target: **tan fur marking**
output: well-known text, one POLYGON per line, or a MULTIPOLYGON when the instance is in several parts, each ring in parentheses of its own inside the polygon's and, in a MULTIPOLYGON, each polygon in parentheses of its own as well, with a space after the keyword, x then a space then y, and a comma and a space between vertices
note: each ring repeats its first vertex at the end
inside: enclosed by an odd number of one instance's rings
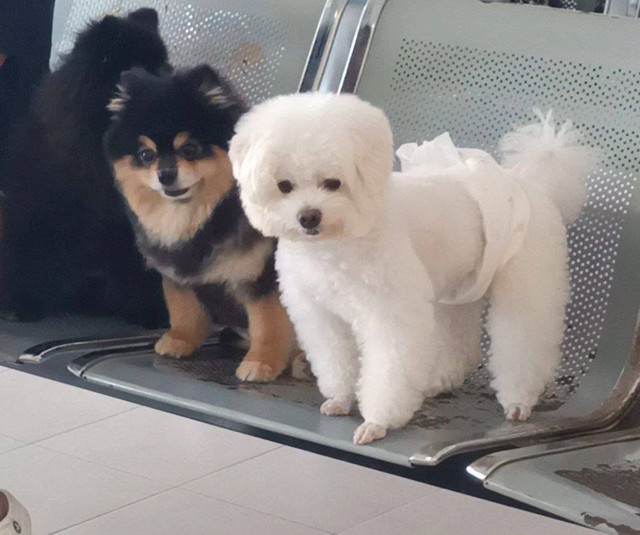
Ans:
POLYGON ((245 304, 249 322, 250 349, 235 373, 240 379, 259 382, 266 382, 276 379, 290 361, 296 348, 293 328, 286 311, 280 301, 278 294, 275 292, 265 297, 245 304))
POLYGON ((153 168, 142 168, 134 166, 132 157, 128 156, 114 162, 114 173, 130 206, 151 238, 161 245, 169 246, 177 242, 191 239, 209 218, 216 205, 234 184, 234 180, 230 162, 226 151, 214 145, 214 158, 208 158, 191 162, 180 160, 178 164, 179 172, 183 169, 195 176, 202 178, 194 187, 193 197, 187 202, 182 203, 172 201, 163 197, 160 193, 150 188, 156 172, 153 168))
POLYGON ((227 282, 233 284, 238 284, 247 281, 257 279, 262 272, 269 256, 273 250, 273 243, 267 240, 260 240, 248 251, 233 251, 219 254, 211 267, 207 272, 203 274, 203 280, 207 282, 227 282))
POLYGON ((211 331, 211 319, 198 300, 193 290, 176 286, 170 279, 163 278, 163 290, 170 318, 170 328, 156 344, 155 349, 158 354, 171 356, 177 358, 190 355, 200 346, 211 331))
POLYGON ((173 146, 174 150, 178 150, 189 138, 189 133, 187 132, 179 132, 175 137, 173 142, 173 146))
POLYGON ((138 139, 141 145, 146 148, 149 149, 154 150, 152 151, 157 152, 157 146, 154 141, 147 137, 148 136, 140 135, 138 139))
POLYGON ((126 104, 126 100, 122 97, 115 97, 110 100, 107 106, 108 110, 113 113, 118 113, 125 109, 126 104))

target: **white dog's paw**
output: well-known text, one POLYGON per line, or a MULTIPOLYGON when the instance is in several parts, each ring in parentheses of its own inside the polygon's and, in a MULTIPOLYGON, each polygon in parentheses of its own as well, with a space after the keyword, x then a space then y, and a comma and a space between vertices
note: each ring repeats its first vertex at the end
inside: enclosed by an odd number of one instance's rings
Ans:
POLYGON ((352 403, 349 401, 340 400, 334 399, 328 399, 320 406, 320 412, 325 415, 332 416, 341 416, 350 414, 352 403))
POLYGON ((299 351, 293 358, 291 364, 291 373, 292 377, 299 380, 303 380, 308 381, 313 379, 313 375, 311 371, 310 365, 306 358, 305 352, 299 351))
POLYGON ((530 416, 532 411, 532 407, 521 404, 516 403, 512 403, 505 408, 505 415, 507 420, 516 421, 526 421, 530 416))
POLYGON ((356 430, 354 434, 353 443, 357 445, 362 445, 367 444, 385 437, 387 433, 387 428, 372 422, 364 421, 356 430))
POLYGON ((189 356, 194 352, 198 345, 190 341, 184 339, 175 334, 170 331, 166 331, 163 335, 156 343, 154 348, 156 353, 160 355, 170 356, 175 358, 179 358, 189 356))

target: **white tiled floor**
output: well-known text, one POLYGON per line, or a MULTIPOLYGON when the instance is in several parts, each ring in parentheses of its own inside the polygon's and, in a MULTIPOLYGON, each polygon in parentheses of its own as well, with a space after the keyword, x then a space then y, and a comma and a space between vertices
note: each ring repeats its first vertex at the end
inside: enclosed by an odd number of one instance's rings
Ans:
POLYGON ((277 444, 236 433, 220 428, 146 408, 140 408, 57 436, 39 443, 44 447, 123 470, 136 475, 155 479, 171 485, 178 485, 277 448, 277 444))
POLYGON ((36 533, 50 533, 93 518, 101 514, 168 489, 166 485, 149 479, 136 477, 124 472, 48 450, 36 445, 31 445, 0 455, 0 474, 1 486, 10 490, 30 511, 36 533))
POLYGON ((175 533, 186 534, 228 535, 233 534, 288 535, 324 535, 320 531, 248 509, 205 497, 178 488, 161 494, 62 532, 65 535, 121 535, 125 534, 152 535, 175 533))
POLYGON ((8 371, 0 375, 0 408, 2 412, 0 423, 0 434, 27 442, 31 442, 49 437, 119 413, 134 409, 135 405, 119 400, 57 383, 20 372, 8 371))
POLYGON ((158 535, 180 533, 195 535, 317 535, 336 532, 345 535, 534 535, 566 535, 590 532, 579 527, 453 493, 411 481, 135 405, 0 367, 0 488, 8 488, 31 511, 35 535, 57 534, 72 535, 158 535))
POLYGON ((4 453, 17 448, 25 444, 24 442, 16 440, 12 438, 0 435, 0 454, 4 453))
POLYGON ((280 448, 272 452, 205 477, 188 484, 187 489, 299 522, 333 533, 346 529, 381 513, 412 501, 424 495, 432 495, 439 491, 433 487, 292 448, 280 448))

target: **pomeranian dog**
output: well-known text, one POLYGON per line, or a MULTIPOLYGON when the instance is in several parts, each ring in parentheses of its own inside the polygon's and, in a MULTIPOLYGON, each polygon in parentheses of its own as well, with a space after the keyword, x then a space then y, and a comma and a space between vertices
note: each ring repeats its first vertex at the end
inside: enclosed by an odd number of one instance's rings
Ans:
POLYGON ((560 363, 564 316, 570 288, 565 224, 577 216, 586 198, 586 177, 593 160, 568 124, 557 131, 549 118, 508 135, 503 144, 509 155, 501 166, 483 151, 461 150, 462 163, 452 171, 426 176, 392 173, 393 145, 389 122, 382 111, 355 96, 308 93, 274 98, 257 106, 240 119, 229 152, 248 220, 264 235, 279 238, 276 260, 282 296, 325 400, 320 412, 330 415, 348 414, 357 398, 364 421, 355 431, 353 443, 364 444, 386 436, 387 429, 403 427, 427 397, 461 386, 466 372, 478 365, 483 297, 490 302, 487 328, 492 340, 490 367, 498 399, 508 419, 526 420, 560 363))
POLYGON ((139 248, 149 265, 162 274, 164 293, 170 319, 170 328, 155 345, 156 353, 177 357, 188 356, 201 345, 211 328, 211 311, 220 309, 219 298, 222 290, 244 306, 248 318, 250 349, 236 372, 239 379, 263 382, 276 378, 289 362, 296 347, 291 323, 280 301, 274 262, 275 239, 264 237, 250 225, 243 211, 227 153, 236 122, 244 111, 244 105, 225 80, 209 67, 202 65, 191 70, 170 75, 155 76, 142 70, 133 70, 123 74, 117 95, 109 105, 114 121, 105 136, 104 146, 120 191, 126 200, 139 248))
POLYGON ((121 73, 137 65, 156 73, 167 68, 167 50, 158 32, 158 15, 153 9, 139 9, 124 17, 107 16, 90 24, 78 37, 73 48, 56 71, 48 75, 35 92, 28 116, 14 133, 4 162, 0 167, 0 187, 6 197, 2 218, 0 290, 0 309, 7 320, 34 320, 46 315, 67 312, 117 315, 137 324, 151 327, 166 324, 166 314, 158 275, 146 269, 136 248, 134 236, 127 219, 123 202, 113 186, 113 180, 102 150, 102 139, 110 120, 107 104, 113 96, 121 73))

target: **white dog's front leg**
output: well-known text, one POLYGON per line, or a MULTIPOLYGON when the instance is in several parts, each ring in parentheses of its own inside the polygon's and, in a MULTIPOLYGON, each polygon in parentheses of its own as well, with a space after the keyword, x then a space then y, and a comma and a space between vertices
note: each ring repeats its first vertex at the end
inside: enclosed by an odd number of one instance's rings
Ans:
POLYGON ((358 356, 358 349, 350 327, 339 317, 311 299, 301 295, 292 298, 292 292, 284 292, 290 316, 294 325, 300 346, 305 352, 314 374, 317 378, 319 390, 327 399, 321 407, 321 413, 328 415, 345 415, 349 413, 355 399, 355 391, 359 369, 358 356))
POLYGON ((384 437, 388 428, 400 428, 407 424, 417 409, 421 406, 424 396, 423 386, 431 383, 428 377, 412 377, 412 371, 424 368, 420 362, 435 355, 431 348, 431 335, 433 328, 433 312, 429 303, 421 303, 419 308, 408 303, 405 308, 400 302, 391 313, 389 305, 377 310, 371 310, 369 318, 363 322, 358 334, 362 344, 362 353, 361 374, 358 391, 359 407, 365 421, 354 433, 354 444, 363 444, 384 437))

